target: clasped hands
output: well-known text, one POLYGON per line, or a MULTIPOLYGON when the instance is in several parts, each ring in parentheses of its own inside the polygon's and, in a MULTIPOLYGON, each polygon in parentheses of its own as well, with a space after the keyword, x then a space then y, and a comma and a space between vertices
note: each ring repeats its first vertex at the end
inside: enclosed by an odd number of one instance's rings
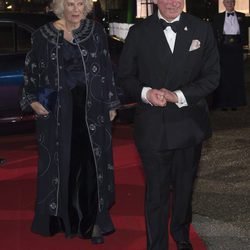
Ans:
POLYGON ((152 89, 148 90, 146 95, 148 102, 152 104, 154 106, 158 106, 162 107, 166 106, 168 102, 171 103, 176 103, 178 102, 178 98, 175 92, 173 92, 164 88, 163 88, 159 90, 157 89, 152 89))

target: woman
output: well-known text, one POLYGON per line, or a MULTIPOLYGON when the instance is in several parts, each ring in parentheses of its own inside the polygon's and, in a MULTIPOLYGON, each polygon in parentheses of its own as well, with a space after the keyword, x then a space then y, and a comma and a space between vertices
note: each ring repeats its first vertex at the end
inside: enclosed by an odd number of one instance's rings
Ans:
POLYGON ((103 235, 115 231, 108 211, 114 201, 114 184, 111 135, 111 121, 115 114, 114 109, 118 107, 119 103, 116 93, 108 50, 106 36, 101 25, 85 17, 92 10, 92 0, 53 0, 53 10, 59 19, 55 22, 46 24, 33 34, 33 45, 31 50, 27 55, 25 63, 25 81, 21 103, 22 109, 32 108, 37 115, 37 130, 39 155, 38 168, 37 196, 34 221, 32 227, 32 231, 46 236, 50 236, 63 231, 67 237, 78 236, 82 238, 91 237, 92 243, 103 243, 103 235))

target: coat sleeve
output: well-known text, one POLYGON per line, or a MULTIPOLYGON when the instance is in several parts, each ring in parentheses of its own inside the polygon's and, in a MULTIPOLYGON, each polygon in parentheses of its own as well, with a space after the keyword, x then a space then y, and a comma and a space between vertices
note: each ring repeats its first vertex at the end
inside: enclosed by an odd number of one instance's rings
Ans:
POLYGON ((30 104, 35 101, 37 101, 37 92, 39 81, 38 66, 38 62, 36 58, 36 45, 35 40, 33 35, 32 37, 32 46, 31 50, 27 53, 25 60, 24 73, 24 83, 22 87, 22 94, 20 102, 21 109, 25 111, 31 110, 30 104))
POLYGON ((181 90, 186 98, 188 104, 191 105, 196 103, 207 96, 215 90, 219 86, 220 72, 219 55, 218 53, 217 44, 214 37, 212 29, 210 24, 204 24, 207 26, 203 27, 206 29, 205 42, 204 49, 202 57, 202 63, 196 67, 200 67, 200 72, 198 77, 188 84, 184 86, 181 90))
POLYGON ((241 20, 242 19, 240 24, 241 34, 242 45, 245 46, 249 45, 248 44, 248 27, 246 22, 246 18, 244 13, 241 13, 240 18, 241 16, 241 20))
POLYGON ((110 56, 108 45, 108 42, 106 33, 103 28, 103 39, 102 58, 102 64, 104 68, 105 87, 104 92, 104 98, 105 102, 107 105, 108 110, 117 109, 120 105, 120 100, 119 100, 117 92, 114 78, 113 69, 111 61, 110 56))
POLYGON ((134 26, 132 26, 129 31, 127 36, 126 39, 120 59, 119 63, 118 78, 118 83, 124 92, 125 96, 126 96, 130 99, 137 102, 141 102, 141 94, 143 86, 142 85, 139 81, 138 78, 138 71, 137 56, 138 50, 137 31, 136 31, 134 26))

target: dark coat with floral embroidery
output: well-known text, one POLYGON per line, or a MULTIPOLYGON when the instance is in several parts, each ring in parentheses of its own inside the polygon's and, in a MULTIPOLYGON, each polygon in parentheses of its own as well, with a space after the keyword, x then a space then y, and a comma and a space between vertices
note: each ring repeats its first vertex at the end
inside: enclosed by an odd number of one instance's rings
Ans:
MULTIPOLYGON (((63 59, 62 54, 63 32, 55 29, 52 23, 48 23, 35 32, 32 37, 33 43, 32 49, 27 55, 25 63, 25 81, 21 103, 22 110, 30 109, 30 103, 38 100, 38 92, 48 88, 57 92, 57 98, 54 110, 48 117, 38 118, 37 123, 38 148, 39 154, 36 211, 36 215, 58 216, 67 221, 68 187, 71 141, 72 100, 69 91, 65 88, 63 70, 63 59)), ((74 40, 77 44, 82 57, 87 92, 85 110, 86 114, 85 118, 90 137, 95 163, 97 173, 98 193, 98 207, 100 212, 110 207, 114 201, 114 188, 111 131, 111 124, 108 111, 115 108, 120 104, 115 91, 115 87, 110 59, 107 47, 107 42, 106 35, 101 25, 90 19, 85 19, 74 33, 74 40)), ((50 232, 39 232, 46 235, 50 232)))

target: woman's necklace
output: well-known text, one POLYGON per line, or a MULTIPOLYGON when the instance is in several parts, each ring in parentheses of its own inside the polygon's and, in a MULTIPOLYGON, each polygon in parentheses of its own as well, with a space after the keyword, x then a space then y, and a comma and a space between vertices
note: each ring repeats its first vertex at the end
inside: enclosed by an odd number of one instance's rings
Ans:
POLYGON ((70 31, 65 28, 64 32, 65 30, 67 33, 72 35, 72 31, 70 31))
POLYGON ((74 36, 73 36, 72 32, 65 30, 66 32, 64 36, 64 40, 65 39, 72 44, 75 44, 74 36))
MULTIPOLYGON (((69 30, 67 27, 67 25, 65 22, 64 31, 66 31, 65 38, 66 40, 73 44, 75 44, 74 40, 73 31, 73 30, 77 28, 78 27, 73 26, 73 29, 69 30)), ((70 27, 72 28, 71 24, 70 27)))

